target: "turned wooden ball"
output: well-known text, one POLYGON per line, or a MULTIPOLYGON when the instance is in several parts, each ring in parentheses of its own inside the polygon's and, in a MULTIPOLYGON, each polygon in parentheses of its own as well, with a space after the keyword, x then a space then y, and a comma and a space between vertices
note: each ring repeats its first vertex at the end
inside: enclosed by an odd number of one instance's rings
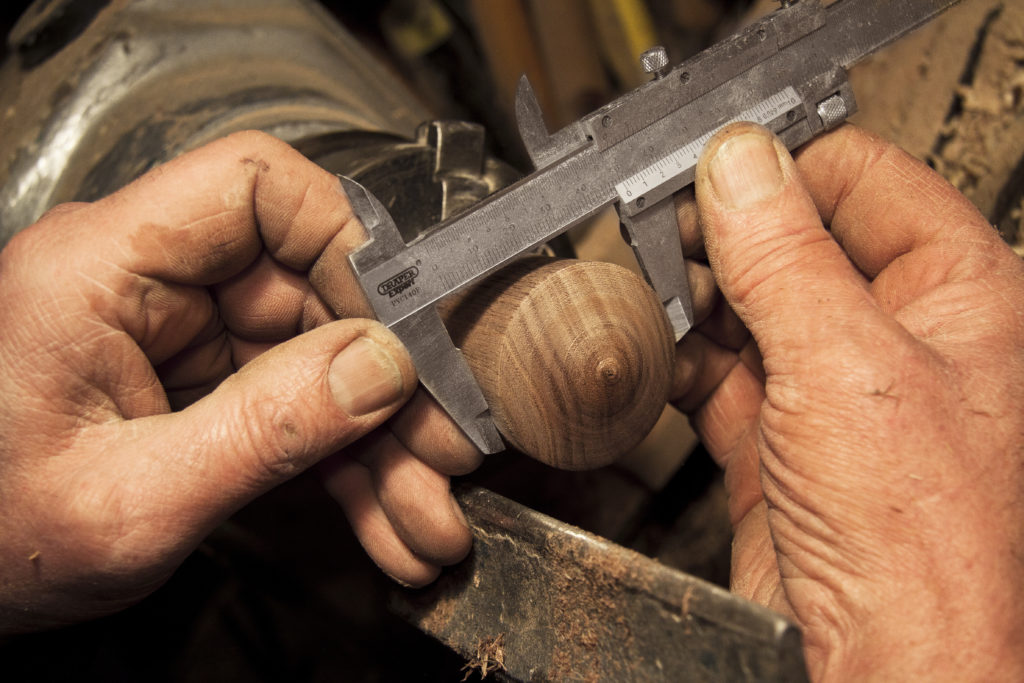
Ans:
POLYGON ((672 336, 660 302, 651 288, 642 279, 622 267, 607 263, 530 257, 507 267, 469 290, 456 303, 447 305, 444 315, 455 344, 462 349, 490 405, 494 422, 513 447, 554 467, 577 470, 605 466, 633 448, 650 431, 666 404, 674 357, 672 336))

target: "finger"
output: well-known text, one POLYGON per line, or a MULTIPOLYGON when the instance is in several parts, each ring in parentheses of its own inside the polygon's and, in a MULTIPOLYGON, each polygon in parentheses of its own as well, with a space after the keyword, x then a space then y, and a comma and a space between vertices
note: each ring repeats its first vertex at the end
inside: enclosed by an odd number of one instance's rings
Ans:
POLYGON ((482 463, 483 455, 433 398, 424 389, 419 389, 413 397, 390 422, 391 431, 400 442, 420 460, 432 469, 447 475, 463 475, 473 471, 482 463))
POLYGON ((672 383, 669 398, 678 409, 687 413, 692 413, 706 401, 742 359, 737 351, 723 347, 699 331, 694 331, 689 334, 677 345, 672 383))
POLYGON ((688 258, 706 260, 705 246, 702 231, 700 227, 694 191, 692 187, 688 187, 675 194, 674 199, 676 213, 684 255, 688 258))
POLYGON ((233 361, 231 344, 223 329, 217 337, 182 352, 155 368, 173 410, 179 410, 208 394, 235 371, 236 367, 233 361))
POLYGON ((703 404, 692 415, 692 423, 712 457, 725 471, 725 483, 729 498, 728 504, 732 523, 737 524, 763 497, 760 476, 758 452, 759 418, 765 398, 764 382, 742 353, 738 362, 733 363, 703 404))
POLYGON ((413 393, 417 381, 411 361, 396 337, 377 322, 365 320, 346 320, 322 327, 275 347, 227 379, 212 394, 179 413, 153 417, 145 424, 124 423, 139 442, 137 447, 152 457, 163 481, 178 483, 168 495, 188 497, 175 507, 194 511, 196 524, 214 523, 262 492, 286 480, 381 424, 413 393))
POLYGON ((694 325, 699 326, 708 318, 721 301, 721 297, 712 272, 708 266, 693 260, 686 260, 685 264, 693 309, 694 325))
POLYGON ((105 212, 110 240, 121 245, 120 266, 139 274, 170 281, 193 284, 211 284, 235 274, 254 260, 264 247, 279 262, 299 271, 306 271, 316 257, 340 231, 352 236, 354 246, 364 241, 364 234, 336 178, 311 162, 284 143, 266 135, 251 132, 232 135, 171 161, 96 204, 97 210, 105 212))
POLYGON ((277 346, 278 342, 253 342, 227 333, 228 342, 231 349, 232 364, 234 368, 239 369, 250 363, 259 357, 277 346))
POLYGON ((716 304, 707 314, 697 328, 700 333, 717 344, 725 348, 738 351, 746 345, 750 337, 749 332, 724 297, 718 296, 716 304))
MULTIPOLYGON (((302 316, 300 325, 303 332, 310 330, 329 323, 335 320, 336 316, 331 312, 324 301, 314 292, 312 295, 306 298, 304 302, 302 316)), ((362 315, 354 317, 367 317, 367 315, 362 315)))
POLYGON ((814 205, 800 181, 794 163, 783 146, 767 130, 752 124, 735 124, 713 138, 697 165, 696 194, 712 269, 726 299, 756 339, 766 361, 799 360, 809 350, 848 332, 860 332, 865 317, 880 316, 861 276, 825 230, 814 205))
MULTIPOLYGON (((214 287, 219 311, 225 325, 234 337, 251 341, 281 341, 329 322, 335 319, 319 296, 314 292, 307 275, 278 264, 268 254, 264 254, 254 263, 237 275, 214 287)), ((350 315, 344 317, 369 317, 370 310, 361 310, 359 315, 350 315)))
POLYGON ((960 243, 961 248, 955 250, 958 259, 963 255, 963 244, 971 241, 998 242, 998 236, 969 201, 937 173, 896 146, 852 125, 846 125, 802 148, 796 156, 797 167, 819 212, 851 259, 871 279, 899 257, 932 242, 960 243))
POLYGON ((407 547, 419 557, 430 563, 444 565, 454 564, 464 558, 471 547, 472 539, 468 526, 457 503, 451 495, 448 477, 427 466, 410 452, 388 431, 382 430, 357 445, 360 449, 359 460, 369 468, 376 495, 392 526, 407 547))
POLYGON ((348 235, 342 232, 327 245, 310 269, 309 278, 312 285, 330 310, 339 318, 356 317, 368 317, 372 315, 372 309, 360 284, 352 272, 348 257, 354 247, 348 235))
POLYGON ((746 351, 739 354, 723 349, 696 332, 687 336, 677 348, 676 370, 671 397, 673 404, 691 416, 691 421, 713 458, 724 469, 730 517, 734 525, 738 524, 763 497, 760 485, 756 438, 759 414, 765 397, 763 376, 758 372, 756 358, 746 351))
POLYGON ((268 254, 264 254, 243 271, 215 287, 216 298, 221 317, 226 327, 232 334, 253 341, 281 341, 292 337, 299 333, 306 299, 313 296, 308 280, 303 273, 282 267, 273 261, 268 254))
POLYGON ((375 493, 370 472, 365 466, 342 456, 336 456, 322 463, 325 488, 340 504, 360 543, 374 562, 387 574, 397 581, 408 586, 417 587, 430 583, 439 575, 440 567, 416 556, 398 536, 375 493))
POLYGON ((787 615, 792 615, 792 608, 781 592, 782 585, 777 554, 772 540, 768 519, 768 508, 763 500, 757 503, 735 525, 730 585, 730 590, 738 595, 787 615))

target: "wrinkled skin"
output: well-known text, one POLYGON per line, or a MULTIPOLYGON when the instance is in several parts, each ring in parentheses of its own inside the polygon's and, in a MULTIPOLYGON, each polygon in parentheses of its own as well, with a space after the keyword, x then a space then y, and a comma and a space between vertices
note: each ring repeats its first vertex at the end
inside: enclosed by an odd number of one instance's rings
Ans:
POLYGON ((417 391, 415 369, 398 340, 378 323, 358 318, 335 322, 311 289, 305 273, 332 239, 348 252, 366 238, 335 178, 269 136, 247 132, 221 140, 158 168, 114 195, 93 204, 61 205, 15 237, 0 254, 0 390, 5 406, 0 418, 0 633, 57 625, 109 613, 137 601, 161 584, 213 526, 262 492, 321 461, 327 487, 338 498, 368 552, 386 572, 405 584, 422 585, 468 552, 472 537, 449 491, 448 475, 473 470, 481 456, 434 403, 417 391), (341 449, 367 433, 359 448, 341 449), (379 427, 405 403, 405 408, 384 428, 379 427))
POLYGON ((1024 496, 1024 267, 970 203, 932 171, 896 148, 848 125, 804 147, 794 160, 764 129, 740 123, 715 137, 698 165, 694 196, 677 201, 683 242, 690 256, 706 256, 724 298, 714 305, 703 299, 701 325, 678 346, 673 399, 688 413, 712 455, 724 468, 734 535, 732 590, 792 617, 803 629, 809 670, 816 680, 1023 680, 1024 496))

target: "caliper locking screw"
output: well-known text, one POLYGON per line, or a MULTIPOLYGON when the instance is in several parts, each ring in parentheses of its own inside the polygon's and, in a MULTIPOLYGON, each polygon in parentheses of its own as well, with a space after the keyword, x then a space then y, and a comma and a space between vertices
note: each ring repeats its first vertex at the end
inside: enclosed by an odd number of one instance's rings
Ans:
POLYGON ((849 114, 848 109, 844 100, 840 94, 834 94, 817 104, 816 109, 825 130, 830 130, 834 128, 844 121, 849 114))
POLYGON ((666 48, 662 46, 655 46, 641 54, 640 61, 645 73, 652 74, 655 79, 662 77, 667 73, 667 69, 669 62, 666 48))

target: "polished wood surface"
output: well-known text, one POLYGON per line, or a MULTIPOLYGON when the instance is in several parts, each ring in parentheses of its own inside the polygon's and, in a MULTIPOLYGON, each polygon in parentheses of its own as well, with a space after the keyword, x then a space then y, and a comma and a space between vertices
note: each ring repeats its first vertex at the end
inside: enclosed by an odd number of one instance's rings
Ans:
POLYGON ((454 341, 463 351, 489 403, 496 425, 511 445, 534 458, 563 469, 589 469, 609 464, 635 446, 654 425, 666 403, 673 362, 673 341, 661 305, 648 285, 630 271, 614 264, 531 257, 506 268, 476 286, 443 312, 454 341))

